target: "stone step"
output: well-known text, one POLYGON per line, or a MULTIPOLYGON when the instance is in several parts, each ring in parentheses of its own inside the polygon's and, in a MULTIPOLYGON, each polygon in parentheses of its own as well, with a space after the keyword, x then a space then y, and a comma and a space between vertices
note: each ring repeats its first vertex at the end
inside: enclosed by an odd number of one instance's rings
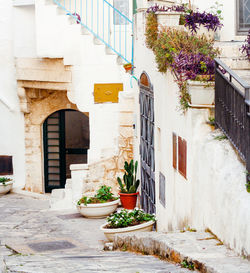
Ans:
POLYGON ((70 209, 74 209, 75 207, 72 200, 72 191, 69 187, 69 189, 64 188, 66 189, 53 189, 51 193, 50 204, 50 209, 55 210, 70 209))
POLYGON ((193 265, 195 269, 201 272, 212 273, 250 273, 250 261, 242 258, 222 244, 215 235, 209 232, 191 232, 187 231, 182 233, 180 232, 167 233, 153 232, 140 232, 132 234, 116 235, 113 245, 114 249, 123 249, 126 245, 126 249, 132 251, 140 252, 147 255, 155 255, 163 259, 169 260, 176 263, 181 263, 185 261, 193 265))
POLYGON ((231 42, 215 42, 215 47, 219 47, 221 51, 221 52, 220 56, 225 58, 240 58, 244 57, 240 49, 244 43, 244 42, 233 41, 231 42))
MULTIPOLYGON (((237 57, 231 58, 221 57, 223 58, 220 58, 223 63, 224 63, 230 68, 234 70, 250 70, 250 63, 246 58, 242 57, 236 58, 237 57)), ((250 75, 250 72, 248 72, 249 73, 250 75)))

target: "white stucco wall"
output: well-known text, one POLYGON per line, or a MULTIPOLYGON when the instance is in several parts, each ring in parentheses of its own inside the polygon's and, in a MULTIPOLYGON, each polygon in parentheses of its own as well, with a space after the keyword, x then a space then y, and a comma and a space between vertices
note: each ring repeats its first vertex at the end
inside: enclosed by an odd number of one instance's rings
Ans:
MULTIPOLYGON (((240 161, 228 140, 221 141, 215 140, 210 127, 206 123, 211 114, 208 109, 189 109, 185 115, 178 111, 179 101, 178 87, 174 81, 170 72, 164 74, 157 72, 156 65, 152 51, 146 48, 143 33, 145 19, 142 13, 137 13, 138 28, 135 37, 135 74, 138 79, 143 71, 148 74, 154 89, 155 125, 155 154, 156 168, 155 172, 156 182, 156 202, 157 228, 161 231, 168 231, 181 229, 187 226, 198 229, 209 228, 227 245, 235 249, 238 253, 246 255, 250 253, 250 214, 248 209, 250 205, 249 195, 245 188, 245 167, 240 161), (187 180, 172 167, 172 136, 173 132, 187 141, 187 180), (166 177, 166 188, 165 193, 166 205, 165 209, 159 201, 159 171, 166 177)), ((137 133, 135 139, 135 147, 139 147, 140 125, 139 104, 137 110, 137 133)))
POLYGON ((14 56, 17 57, 36 57, 36 53, 35 20, 35 5, 33 4, 34 5, 14 6, 13 9, 13 18, 15 18, 15 20, 13 26, 14 30, 14 34, 13 38, 14 40, 14 56))
POLYGON ((13 155, 13 160, 15 187, 22 187, 24 184, 25 171, 24 162, 24 137, 23 116, 19 110, 19 103, 16 91, 16 85, 14 61, 14 52, 13 33, 14 19, 11 1, 0 0, 0 7, 1 16, 0 25, 1 32, 0 41, 0 126, 1 130, 0 137, 0 155, 13 155))
MULTIPOLYGON (((64 57, 64 65, 72 65, 72 89, 69 98, 71 102, 75 103, 80 111, 89 113, 90 129, 90 148, 88 154, 89 164, 101 159, 117 155, 118 149, 118 131, 119 127, 118 121, 119 105, 116 103, 107 103, 95 104, 93 95, 95 83, 124 83, 124 91, 130 91, 129 77, 124 72, 122 65, 117 63, 117 55, 107 55, 105 49, 105 44, 95 44, 92 34, 86 35, 81 35, 81 26, 78 24, 70 24, 69 15, 58 15, 57 5, 44 5, 43 1, 37 0, 35 6, 36 47, 38 57, 47 57, 51 58, 64 57)), ((77 6, 80 7, 79 2, 77 6)))

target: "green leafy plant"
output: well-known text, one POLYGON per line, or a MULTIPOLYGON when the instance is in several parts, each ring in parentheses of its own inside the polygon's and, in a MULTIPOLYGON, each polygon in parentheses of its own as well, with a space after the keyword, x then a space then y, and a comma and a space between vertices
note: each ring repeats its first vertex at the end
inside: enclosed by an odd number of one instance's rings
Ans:
POLYGON ((207 123, 208 124, 212 126, 215 126, 215 118, 213 117, 209 117, 207 123))
POLYGON ((220 4, 217 0, 214 5, 210 7, 210 10, 211 14, 215 15, 216 16, 217 16, 222 22, 223 18, 222 14, 223 4, 220 4))
POLYGON ((187 90, 187 80, 194 80, 206 82, 214 80, 214 58, 218 56, 220 52, 219 49, 214 47, 214 41, 206 37, 205 35, 199 36, 188 33, 187 31, 173 28, 162 28, 159 32, 158 28, 156 16, 154 13, 148 13, 147 17, 145 37, 146 35, 146 43, 147 47, 153 50, 158 69, 158 71, 165 73, 168 69, 172 72, 179 87, 180 93, 180 107, 183 112, 188 108, 191 101, 190 95, 187 90))
POLYGON ((186 260, 182 261, 180 265, 181 265, 181 267, 187 268, 191 270, 194 270, 194 264, 191 262, 187 262, 189 261, 186 260))
POLYGON ((246 185, 246 189, 249 194, 250 192, 250 176, 249 172, 246 172, 247 176, 247 181, 245 185, 246 185))
POLYGON ((143 210, 137 209, 132 210, 134 211, 129 211, 125 209, 124 209, 119 212, 117 212, 107 217, 107 221, 108 223, 106 227, 109 228, 119 228, 137 225, 144 222, 151 221, 155 221, 155 216, 152 214, 145 213, 143 210))
POLYGON ((146 40, 146 44, 148 48, 153 49, 155 44, 157 40, 158 33, 158 29, 157 16, 153 13, 148 13, 147 16, 146 28, 145 32, 146 40))
POLYGON ((223 134, 221 135, 215 136, 214 139, 217 140, 221 141, 227 139, 227 136, 223 134))
POLYGON ((126 160, 124 166, 125 172, 123 176, 123 183, 120 177, 117 177, 117 181, 118 181, 120 187, 121 193, 136 193, 140 182, 136 177, 137 170, 138 166, 138 162, 136 160, 135 165, 133 160, 132 159, 130 163, 129 164, 126 160))
POLYGON ((11 179, 6 177, 0 177, 0 184, 6 185, 5 184, 6 182, 11 181, 11 179))
POLYGON ((112 192, 111 191, 111 187, 107 187, 106 185, 102 185, 97 191, 97 192, 94 197, 90 197, 84 196, 76 203, 79 205, 83 203, 85 205, 93 203, 101 203, 110 202, 118 199, 118 197, 114 197, 112 192))

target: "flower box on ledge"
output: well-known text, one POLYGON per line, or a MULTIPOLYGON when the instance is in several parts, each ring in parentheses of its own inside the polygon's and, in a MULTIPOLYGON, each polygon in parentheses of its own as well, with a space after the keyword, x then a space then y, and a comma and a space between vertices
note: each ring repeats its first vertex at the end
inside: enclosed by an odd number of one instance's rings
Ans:
POLYGON ((191 97, 191 106, 199 106, 197 107, 205 106, 203 107, 214 105, 215 92, 214 87, 214 82, 209 82, 193 81, 189 80, 187 83, 187 90, 191 97))
POLYGON ((180 15, 183 13, 179 12, 168 12, 160 11, 155 13, 157 16, 157 21, 160 27, 161 26, 179 26, 180 15))

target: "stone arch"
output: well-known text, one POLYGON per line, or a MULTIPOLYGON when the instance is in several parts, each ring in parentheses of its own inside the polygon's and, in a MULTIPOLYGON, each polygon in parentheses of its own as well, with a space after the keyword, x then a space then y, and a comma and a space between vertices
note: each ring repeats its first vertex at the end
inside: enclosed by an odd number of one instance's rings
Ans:
POLYGON ((64 109, 69 109, 78 110, 75 104, 71 103, 68 99, 66 91, 51 90, 39 89, 30 89, 26 88, 26 95, 29 112, 24 113, 25 130, 25 150, 26 172, 26 181, 24 189, 33 192, 44 193, 43 156, 43 147, 42 136, 43 138, 42 126, 44 121, 48 116, 57 111, 64 109))

